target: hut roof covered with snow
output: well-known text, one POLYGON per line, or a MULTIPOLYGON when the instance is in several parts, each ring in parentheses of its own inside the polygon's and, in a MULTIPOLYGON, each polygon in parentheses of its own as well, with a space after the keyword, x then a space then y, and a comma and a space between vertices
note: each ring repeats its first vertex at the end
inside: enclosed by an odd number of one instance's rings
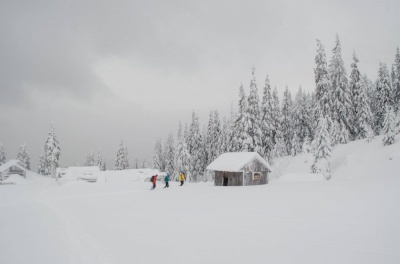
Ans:
POLYGON ((263 165, 271 171, 271 167, 258 153, 254 152, 231 152, 229 153, 225 153, 221 155, 215 160, 207 167, 208 170, 219 171, 235 172, 242 171, 247 165, 255 160, 259 161, 263 165))
POLYGON ((24 167, 22 162, 19 160, 11 160, 5 163, 0 166, 0 181, 2 181, 8 178, 10 175, 15 174, 19 175, 25 178, 26 176, 26 171, 27 171, 24 167))
POLYGON ((22 170, 26 171, 26 170, 23 166, 22 162, 20 160, 12 159, 14 160, 9 160, 9 161, 5 163, 0 166, 0 172, 1 172, 5 171, 14 166, 17 167, 22 170))

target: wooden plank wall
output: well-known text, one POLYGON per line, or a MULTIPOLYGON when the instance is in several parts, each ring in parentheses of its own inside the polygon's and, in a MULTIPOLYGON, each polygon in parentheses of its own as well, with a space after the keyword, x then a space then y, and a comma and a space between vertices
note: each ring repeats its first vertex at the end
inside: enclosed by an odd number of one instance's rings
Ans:
POLYGON ((224 177, 227 177, 228 179, 228 186, 242 186, 243 182, 242 181, 242 172, 231 172, 215 171, 215 176, 214 185, 217 186, 223 186, 224 177))
POLYGON ((256 185, 267 184, 268 182, 268 168, 267 168, 257 160, 252 161, 250 164, 243 168, 243 171, 245 171, 245 186, 252 185, 256 185), (261 172, 261 178, 262 179, 253 181, 253 172, 261 172))
MULTIPOLYGON (((247 166, 242 169, 244 172, 244 186, 268 184, 268 168, 267 168, 257 160, 255 160, 247 166), (253 172, 261 172, 261 180, 253 180, 253 172)), ((228 186, 243 186, 243 179, 242 172, 231 172, 215 171, 215 175, 214 186, 223 186, 224 177, 228 177, 228 186)))

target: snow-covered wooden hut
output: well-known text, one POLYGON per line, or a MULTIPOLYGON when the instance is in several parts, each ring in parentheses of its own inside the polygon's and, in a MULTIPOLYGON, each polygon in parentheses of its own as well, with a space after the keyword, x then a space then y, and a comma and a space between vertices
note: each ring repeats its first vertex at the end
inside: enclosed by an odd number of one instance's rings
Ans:
POLYGON ((207 167, 207 170, 212 170, 215 174, 214 186, 241 186, 260 185, 268 183, 268 174, 271 170, 271 168, 267 161, 261 157, 257 152, 233 152, 222 154, 207 167))
POLYGON ((23 165, 23 163, 19 160, 11 160, 5 163, 0 166, 0 181, 2 181, 6 179, 11 175, 16 174, 26 178, 26 170, 23 165))

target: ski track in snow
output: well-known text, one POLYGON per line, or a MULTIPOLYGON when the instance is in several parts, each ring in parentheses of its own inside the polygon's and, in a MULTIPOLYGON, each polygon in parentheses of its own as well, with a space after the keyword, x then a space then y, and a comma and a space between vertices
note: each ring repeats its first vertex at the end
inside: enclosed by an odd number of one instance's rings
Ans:
POLYGON ((43 197, 37 201, 37 202, 45 206, 55 213, 61 221, 67 242, 68 247, 66 250, 70 259, 65 263, 78 264, 92 263, 101 264, 112 264, 113 262, 110 254, 106 254, 107 250, 103 247, 84 230, 77 219, 59 204, 43 197))

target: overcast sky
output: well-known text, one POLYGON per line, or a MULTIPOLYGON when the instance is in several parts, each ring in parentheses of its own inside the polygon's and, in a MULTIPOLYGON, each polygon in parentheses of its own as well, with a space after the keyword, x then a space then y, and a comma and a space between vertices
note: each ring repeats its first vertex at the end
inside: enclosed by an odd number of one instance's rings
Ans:
POLYGON ((190 123, 192 110, 199 114, 201 126, 206 125, 210 109, 214 109, 227 116, 232 102, 237 105, 239 87, 242 82, 248 92, 252 67, 256 67, 256 75, 260 96, 266 75, 269 75, 272 86, 277 88, 281 96, 286 85, 294 94, 300 85, 309 92, 315 88, 313 71, 317 37, 323 42, 330 60, 336 32, 340 37, 344 61, 349 75, 353 49, 360 59, 359 69, 375 81, 380 62, 393 63, 396 49, 400 44, 400 1, 348 1, 305 0, 301 1, 235 1, 229 0, 169 1, 106 1, 2 0, 0 7, 0 141, 5 147, 8 159, 15 158, 20 144, 26 143, 35 170, 52 122, 62 149, 61 165, 83 164, 88 153, 102 149, 109 169, 114 168, 115 156, 121 140, 127 145, 131 166, 135 159, 151 158, 156 138, 165 139, 170 132, 176 134, 179 121, 190 123))

